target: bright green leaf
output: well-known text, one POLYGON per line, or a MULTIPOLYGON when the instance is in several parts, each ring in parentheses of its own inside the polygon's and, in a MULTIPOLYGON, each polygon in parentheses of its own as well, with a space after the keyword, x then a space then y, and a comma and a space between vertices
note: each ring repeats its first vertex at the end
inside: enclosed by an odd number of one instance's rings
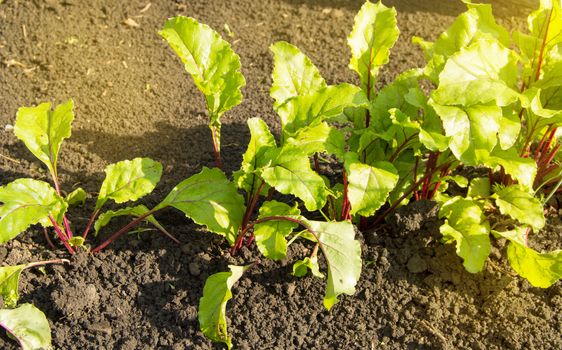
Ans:
POLYGON ((0 326, 6 329, 19 343, 23 350, 49 349, 51 346, 51 334, 48 321, 44 314, 37 308, 30 304, 24 304, 14 309, 0 309, 0 326))
POLYGON ((380 2, 374 4, 366 0, 356 16, 354 26, 348 38, 348 44, 351 50, 351 58, 349 67, 358 73, 361 82, 361 86, 371 100, 375 95, 375 83, 380 67, 389 61, 390 50, 394 45, 399 35, 399 31, 396 22, 396 10, 385 6, 380 2))
POLYGON ((506 106, 518 100, 519 94, 514 90, 517 74, 517 68, 515 54, 510 50, 504 47, 496 41, 483 39, 460 51, 449 58, 443 70, 439 76, 439 86, 432 94, 433 100, 442 105, 460 105, 467 106, 488 104, 492 102, 498 106, 506 106))
MULTIPOLYGON (((149 210, 146 206, 142 205, 138 205, 138 206, 122 208, 114 211, 110 210, 100 214, 98 218, 94 224, 95 231, 95 235, 98 234, 102 227, 106 226, 113 218, 120 216, 129 216, 139 217, 147 213, 149 210)), ((149 222, 159 229, 162 227, 152 214, 143 219, 147 222, 149 222)))
POLYGON ((3 298, 5 307, 10 308, 16 307, 19 297, 18 288, 19 284, 19 280, 21 273, 28 265, 23 264, 21 265, 0 267, 0 296, 3 298))
POLYGON ((545 220, 543 208, 541 201, 530 193, 522 190, 519 186, 513 185, 504 188, 496 192, 494 196, 496 203, 502 214, 507 215, 520 222, 532 226, 535 231, 539 231, 545 224, 545 220))
POLYGON ((292 274, 296 277, 303 277, 307 275, 309 270, 310 270, 313 276, 320 278, 326 277, 320 272, 318 263, 316 255, 312 257, 307 257, 302 260, 296 261, 293 265, 293 270, 292 274))
POLYGON ((350 107, 367 106, 367 101, 366 97, 359 87, 349 84, 344 83, 338 85, 325 87, 309 95, 295 97, 288 100, 283 104, 278 107, 277 112, 281 118, 281 122, 284 135, 291 136, 301 128, 308 126, 313 126, 327 120, 342 117, 345 108, 350 107))
POLYGON ((360 276, 362 263, 361 256, 361 248, 359 243, 355 238, 355 230, 353 226, 350 222, 331 222, 307 221, 307 225, 317 236, 318 242, 326 260, 328 267, 328 278, 326 292, 324 299, 324 305, 329 311, 332 306, 338 302, 338 296, 341 294, 353 295, 355 292, 355 288, 360 276))
POLYGON ((497 166, 502 166, 507 174, 513 177, 522 186, 527 190, 531 190, 537 171, 537 167, 536 163, 532 158, 521 158, 515 149, 513 148, 505 151, 495 149, 489 158, 484 160, 483 164, 493 168, 497 166))
POLYGON ((351 205, 351 215, 359 214, 365 217, 372 216, 385 202, 389 194, 397 184, 399 176, 397 170, 391 163, 382 161, 374 163, 372 166, 358 162, 356 156, 347 156, 345 165, 347 173, 348 183, 348 195, 351 205))
POLYGON ((64 202, 56 193, 54 189, 46 182, 30 179, 18 179, 0 188, 0 203, 4 203, 0 206, 0 244, 9 241, 25 230, 31 225, 43 222, 53 213, 56 218, 59 213, 63 213, 66 209, 64 202))
POLYGON ((301 149, 309 156, 315 153, 327 152, 327 153, 336 155, 339 159, 343 159, 345 144, 345 136, 341 131, 329 125, 325 122, 323 122, 314 126, 309 126, 299 129, 295 135, 286 139, 285 144, 294 146, 301 149))
POLYGON ((246 83, 244 78, 240 71, 240 58, 231 48, 228 42, 222 39, 218 33, 205 24, 200 23, 192 18, 180 16, 169 19, 165 24, 164 27, 159 33, 168 43, 184 63, 186 71, 191 75, 196 85, 205 96, 211 122, 209 127, 218 129, 220 136, 220 118, 222 114, 240 103, 243 99, 241 89, 246 83))
POLYGON ((272 75, 273 83, 270 92, 271 97, 275 99, 276 106, 280 105, 290 98, 298 96, 302 96, 310 94, 327 86, 319 71, 309 58, 296 47, 284 41, 279 41, 269 47, 274 55, 274 67, 272 75))
POLYGON ((245 211, 244 200, 242 196, 238 193, 236 186, 227 179, 223 172, 216 168, 212 169, 204 167, 200 173, 192 176, 176 185, 163 201, 153 209, 158 210, 168 206, 171 206, 181 211, 188 217, 198 224, 205 225, 209 231, 219 234, 224 235, 230 244, 234 243, 239 228, 245 211))
POLYGON ((534 287, 548 288, 562 278, 562 250, 557 250, 546 253, 541 253, 512 241, 509 245, 507 251, 508 259, 513 269, 521 276, 527 279, 534 287))
POLYGON ((462 48, 468 46, 474 42, 483 38, 494 38, 506 47, 510 42, 509 32, 504 28, 496 23, 492 11, 492 6, 488 4, 480 4, 465 2, 468 8, 468 10, 457 17, 451 26, 439 36, 435 43, 426 42, 419 38, 414 37, 413 41, 421 46, 425 53, 426 57, 429 62, 426 68, 426 72, 434 83, 438 83, 438 76, 447 61, 447 59, 462 48))
MULTIPOLYGON (((265 221, 254 226, 254 233, 257 246, 261 253, 268 258, 275 260, 280 260, 285 258, 287 250, 287 242, 285 237, 291 233, 299 226, 297 223, 286 221, 265 221)), ((270 216, 287 216, 300 215, 300 210, 296 207, 292 207, 284 203, 273 201, 267 201, 260 207, 258 219, 270 216)))
POLYGON ((159 181, 162 173, 162 165, 158 162, 152 160, 148 158, 136 158, 132 160, 127 160, 112 164, 105 168, 106 178, 102 184, 96 204, 96 209, 101 208, 107 200, 111 199, 118 203, 123 203, 129 201, 134 201, 152 192, 159 181))
MULTIPOLYGON (((261 118, 250 118, 247 122, 251 135, 246 152, 244 154, 240 170, 234 173, 234 180, 240 189, 244 189, 249 193, 253 193, 258 190, 260 184, 260 180, 256 172, 266 166, 270 160, 264 156, 265 152, 276 147, 276 142, 267 125, 261 118)), ((267 189, 264 189, 264 193, 267 193, 267 189)))
POLYGON ((271 159, 271 164, 263 170, 261 175, 268 185, 272 186, 281 193, 294 195, 302 200, 307 210, 312 211, 317 210, 323 207, 327 199, 327 191, 324 181, 320 175, 319 175, 310 168, 310 162, 308 156, 300 149, 290 145, 284 147, 267 151, 265 155, 265 159, 271 159))
POLYGON ((35 107, 22 107, 18 111, 14 128, 14 132, 17 137, 26 144, 27 148, 41 161, 46 164, 52 174, 56 176, 58 156, 62 141, 71 136, 71 125, 74 118, 73 109, 73 101, 71 100, 59 105, 52 111, 50 103, 43 103, 35 107))
POLYGON ((445 223, 440 227, 440 231, 446 243, 450 243, 455 242, 457 255, 464 259, 464 266, 468 272, 475 273, 482 271, 485 262, 491 250, 491 245, 489 237, 490 229, 489 222, 485 220, 482 210, 476 203, 469 199, 465 199, 461 197, 455 197, 442 205, 438 216, 445 219, 445 223))
POLYGON ((226 309, 227 302, 232 298, 232 294, 231 290, 234 284, 241 278, 243 274, 251 265, 245 266, 239 266, 229 265, 230 272, 222 272, 214 274, 208 277, 205 283, 202 297, 199 302, 198 317, 201 331, 212 341, 225 343, 230 350, 232 347, 232 342, 227 330, 226 309))
POLYGON ((468 189, 467 197, 474 198, 488 198, 491 194, 491 186, 489 178, 475 178, 471 180, 470 185, 468 189))
POLYGON ((84 204, 86 200, 87 194, 84 189, 80 187, 76 189, 67 195, 65 199, 69 206, 80 204, 84 204))

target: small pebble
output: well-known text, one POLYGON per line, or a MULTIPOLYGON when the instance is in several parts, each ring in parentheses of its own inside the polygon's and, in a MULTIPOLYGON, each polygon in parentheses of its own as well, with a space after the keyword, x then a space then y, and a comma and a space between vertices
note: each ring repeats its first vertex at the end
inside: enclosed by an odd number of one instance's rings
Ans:
POLYGON ((201 269, 199 264, 193 262, 189 264, 189 271, 191 275, 195 276, 199 276, 201 272, 201 269))

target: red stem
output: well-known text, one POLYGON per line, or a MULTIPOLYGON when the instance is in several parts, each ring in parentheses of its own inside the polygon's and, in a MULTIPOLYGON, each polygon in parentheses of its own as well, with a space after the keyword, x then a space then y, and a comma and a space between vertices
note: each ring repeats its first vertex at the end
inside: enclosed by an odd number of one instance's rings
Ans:
POLYGON ((86 239, 92 224, 99 213, 99 212, 101 209, 102 208, 97 208, 92 214, 82 235, 84 240, 86 239))
POLYGON ((68 238, 63 234, 56 221, 52 215, 49 215, 49 219, 55 230, 57 234, 70 254, 75 254, 75 252, 68 242, 68 238))
POLYGON ((215 160, 215 164, 217 168, 222 169, 222 164, 220 150, 217 139, 217 130, 215 126, 211 127, 212 137, 214 152, 215 160))
POLYGON ((125 234, 147 217, 152 215, 159 210, 151 210, 133 220, 128 224, 116 232, 112 235, 105 241, 101 244, 92 250, 91 249, 91 253, 96 253, 100 251, 124 234, 125 234))
POLYGON ((49 234, 47 228, 44 227, 43 229, 44 233, 45 241, 46 239, 47 243, 52 250, 56 249, 56 248, 53 243, 49 236, 49 234))
POLYGON ((552 15, 554 8, 554 4, 549 13, 549 15, 546 24, 545 32, 541 46, 537 67, 535 75, 535 81, 538 81, 540 77, 540 71, 543 61, 544 53, 546 46, 547 39, 548 35, 549 27, 552 15))
POLYGON ((231 249, 231 254, 233 254, 242 247, 244 235, 245 235, 249 221, 254 210, 258 200, 261 192, 266 182, 262 180, 260 185, 257 191, 252 196, 249 204, 246 209, 241 226, 240 227, 240 232, 234 244, 231 249))

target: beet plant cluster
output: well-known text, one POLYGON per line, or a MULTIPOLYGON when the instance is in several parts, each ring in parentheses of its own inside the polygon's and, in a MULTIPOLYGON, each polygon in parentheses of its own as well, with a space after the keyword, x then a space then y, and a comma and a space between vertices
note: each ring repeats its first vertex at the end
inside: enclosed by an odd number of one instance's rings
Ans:
MULTIPOLYGON (((49 170, 53 185, 33 179, 19 179, 0 188, 0 243, 10 240, 34 224, 41 224, 51 245, 51 229, 71 255, 81 247, 89 250, 86 239, 93 224, 95 235, 116 216, 133 216, 133 220, 90 251, 94 254, 145 220, 173 240, 177 241, 154 217, 165 208, 175 208, 209 231, 224 236, 234 255, 242 246, 254 243, 264 257, 275 260, 285 259, 288 246, 299 239, 310 242, 313 252, 294 263, 293 275, 326 278, 320 267, 326 266, 327 282, 323 304, 328 310, 336 304, 341 294, 353 295, 362 269, 361 251, 355 230, 375 230, 396 208, 415 200, 435 200, 440 205, 441 233, 445 244, 454 244, 468 272, 481 272, 491 251, 492 239, 508 240, 507 259, 514 270, 536 287, 549 287, 562 277, 562 251, 542 252, 529 247, 529 238, 545 226, 544 208, 562 186, 562 170, 558 127, 562 125, 562 9, 559 1, 542 0, 539 8, 528 16, 528 32, 510 33, 493 18, 491 6, 465 1, 467 8, 435 42, 413 38, 426 54, 427 66, 401 72, 392 83, 377 89, 378 72, 389 60, 390 52, 399 35, 395 9, 367 1, 355 17, 355 24, 347 39, 351 54, 349 67, 358 74, 359 86, 349 83, 328 85, 310 59, 298 48, 284 41, 271 45, 274 63, 270 93, 281 125, 280 135, 274 135, 262 119, 252 117, 247 121, 251 137, 240 168, 229 177, 221 170, 220 137, 222 115, 242 101, 243 76, 239 57, 217 32, 192 18, 178 16, 167 21, 159 33, 175 51, 205 98, 214 149, 216 168, 207 168, 181 182, 152 210, 141 203, 103 212, 104 205, 110 201, 120 204, 134 202, 151 193, 161 178, 162 165, 146 157, 109 164, 90 220, 80 235, 74 234, 66 212, 71 206, 84 201, 87 193, 81 188, 65 196, 58 182, 57 160, 62 141, 70 136, 74 117, 72 100, 51 109, 50 103, 18 110, 14 133, 49 170), (321 173, 322 162, 342 171, 334 178, 321 173)), ((29 303, 17 307, 19 277, 23 269, 41 264, 65 262, 60 260, 0 268, 0 293, 5 301, 0 313, 0 324, 27 349, 50 346, 50 331, 45 316, 29 303)), ((235 283, 256 261, 244 266, 230 266, 230 270, 212 275, 207 279, 199 305, 199 321, 202 332, 210 339, 233 346, 227 331, 226 306, 235 283)))

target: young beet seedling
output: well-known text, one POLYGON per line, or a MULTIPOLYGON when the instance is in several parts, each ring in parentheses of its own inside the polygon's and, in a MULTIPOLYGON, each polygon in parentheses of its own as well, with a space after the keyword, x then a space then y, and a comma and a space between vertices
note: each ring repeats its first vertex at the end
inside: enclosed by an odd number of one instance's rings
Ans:
POLYGON ((186 71, 191 75, 196 85, 205 97, 210 122, 209 126, 211 130, 216 166, 221 168, 222 164, 220 152, 221 115, 240 103, 242 99, 241 89, 246 83, 244 78, 240 71, 240 60, 238 55, 233 51, 228 43, 220 37, 220 35, 208 26, 200 23, 192 18, 179 16, 170 19, 166 22, 164 27, 159 33, 168 43, 184 63, 186 71))
MULTIPOLYGON (((71 136, 71 125, 74 118, 72 99, 51 110, 50 103, 44 103, 34 107, 23 107, 18 110, 14 131, 15 134, 37 158, 47 165, 55 188, 45 182, 28 178, 18 179, 0 188, 0 243, 4 243, 12 239, 32 225, 39 223, 46 228, 52 227, 70 254, 75 254, 76 247, 83 246, 91 224, 96 218, 107 201, 112 200, 118 204, 136 200, 152 192, 161 177, 162 165, 148 158, 139 158, 110 165, 106 169, 106 177, 101 187, 94 211, 89 222, 81 236, 74 235, 66 215, 67 209, 72 205, 85 200, 86 192, 80 188, 64 197, 60 185, 57 166, 60 148, 63 140, 71 136)), ((163 232, 171 237, 156 221, 147 208, 141 205, 103 213, 99 220, 95 223, 96 231, 108 223, 111 218, 120 215, 132 215, 140 218, 135 224, 143 219, 154 224, 163 232)), ((47 241, 51 242, 48 234, 45 234, 47 241)))

